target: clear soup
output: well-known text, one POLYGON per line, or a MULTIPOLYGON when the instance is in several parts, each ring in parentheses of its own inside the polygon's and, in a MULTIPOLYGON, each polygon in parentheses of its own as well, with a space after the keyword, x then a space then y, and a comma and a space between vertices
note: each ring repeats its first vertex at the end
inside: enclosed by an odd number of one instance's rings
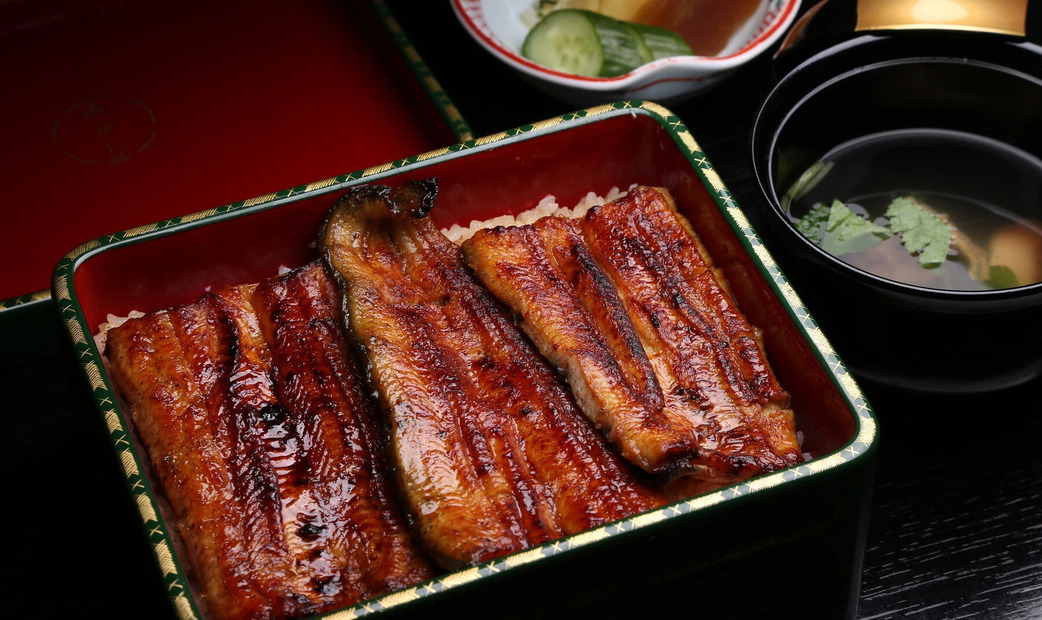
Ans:
POLYGON ((1029 285, 1042 281, 1042 160, 1002 142, 967 133, 932 129, 905 129, 874 134, 848 141, 832 149, 799 177, 781 201, 789 218, 801 231, 836 257, 860 269, 888 279, 923 287, 953 290, 989 290, 1029 285), (892 207, 900 199, 899 205, 921 207, 922 225, 902 230, 892 207), (929 247, 918 247, 919 240, 940 244, 941 223, 947 224, 950 236, 937 261, 928 258, 929 247))

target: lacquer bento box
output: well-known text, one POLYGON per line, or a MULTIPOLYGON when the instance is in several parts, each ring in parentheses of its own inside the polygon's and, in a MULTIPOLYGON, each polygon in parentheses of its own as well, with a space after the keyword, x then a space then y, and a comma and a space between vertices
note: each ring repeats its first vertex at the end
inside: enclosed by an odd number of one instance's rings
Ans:
POLYGON ((770 364, 789 393, 806 460, 612 522, 470 566, 439 571, 433 578, 327 614, 332 618, 381 617, 427 617, 436 611, 467 617, 665 617, 673 612, 706 617, 851 617, 855 616, 878 434, 874 415, 860 390, 779 269, 692 134, 676 115, 655 103, 633 101, 587 109, 268 196, 225 205, 91 241, 69 253, 56 268, 52 293, 122 467, 177 613, 185 620, 210 617, 165 496, 150 466, 138 433, 93 337, 109 318, 185 304, 223 286, 257 282, 318 259, 317 237, 330 208, 347 193, 363 186, 397 186, 435 178, 439 189, 430 216, 440 228, 524 212, 552 194, 559 204, 576 204, 591 191, 602 195, 637 184, 668 189, 725 276, 741 310, 761 330, 770 364))

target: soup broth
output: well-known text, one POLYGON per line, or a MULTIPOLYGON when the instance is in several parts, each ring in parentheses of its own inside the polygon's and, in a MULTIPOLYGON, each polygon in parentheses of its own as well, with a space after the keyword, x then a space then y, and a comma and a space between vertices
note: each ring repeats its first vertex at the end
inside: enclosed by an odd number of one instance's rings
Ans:
POLYGON ((836 257, 860 269, 888 279, 922 287, 956 290, 986 290, 1028 285, 1042 280, 1042 160, 1001 142, 966 133, 944 130, 923 129, 890 131, 855 139, 832 149, 799 177, 782 200, 789 219, 805 232, 814 209, 823 218, 831 207, 831 221, 821 220, 821 231, 835 233, 841 216, 864 227, 864 222, 850 219, 855 216, 875 225, 862 242, 852 244, 809 236, 836 257), (936 218, 950 227, 949 247, 937 262, 926 261, 925 252, 909 249, 909 237, 920 230, 904 231, 894 225, 894 211, 888 211, 899 199, 902 206, 922 207, 923 221, 937 225, 936 218))

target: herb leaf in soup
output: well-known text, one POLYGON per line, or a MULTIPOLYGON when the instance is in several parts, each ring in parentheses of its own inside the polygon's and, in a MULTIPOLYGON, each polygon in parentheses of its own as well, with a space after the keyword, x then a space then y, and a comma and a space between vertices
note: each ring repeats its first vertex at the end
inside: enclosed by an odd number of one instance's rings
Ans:
POLYGON ((894 200, 888 207, 886 215, 890 220, 890 229, 895 233, 900 233, 903 246, 913 255, 918 254, 919 264, 924 267, 935 267, 943 264, 946 259, 951 242, 953 230, 951 225, 935 213, 924 207, 914 199, 909 197, 903 197, 894 200))
POLYGON ((796 223, 796 228, 826 251, 835 256, 863 251, 876 246, 892 234, 887 229, 874 223, 854 212, 839 200, 834 200, 830 206, 818 205, 796 223))
POLYGON ((993 289, 1010 288, 1020 286, 1018 279, 1012 270, 1008 267, 1001 265, 990 265, 990 275, 988 283, 993 289))
POLYGON ((827 224, 829 219, 830 208, 824 205, 819 204, 801 218, 795 224, 796 228, 805 236, 815 244, 820 245, 822 242, 827 224))

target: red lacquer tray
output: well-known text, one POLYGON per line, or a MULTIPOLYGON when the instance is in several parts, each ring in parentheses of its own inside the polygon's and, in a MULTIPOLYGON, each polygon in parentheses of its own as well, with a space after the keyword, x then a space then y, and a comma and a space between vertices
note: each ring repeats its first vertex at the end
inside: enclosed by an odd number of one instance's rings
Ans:
POLYGON ((69 0, 49 3, 21 2, 0 5, 0 58, 4 127, 0 157, 5 163, 0 195, 6 218, 0 229, 0 251, 5 267, 0 283, 0 308, 10 306, 12 299, 48 289, 54 267, 66 252, 89 239, 222 204, 292 188, 439 147, 470 137, 468 128, 415 54, 403 54, 409 45, 382 1, 288 0, 245 2, 69 0))

